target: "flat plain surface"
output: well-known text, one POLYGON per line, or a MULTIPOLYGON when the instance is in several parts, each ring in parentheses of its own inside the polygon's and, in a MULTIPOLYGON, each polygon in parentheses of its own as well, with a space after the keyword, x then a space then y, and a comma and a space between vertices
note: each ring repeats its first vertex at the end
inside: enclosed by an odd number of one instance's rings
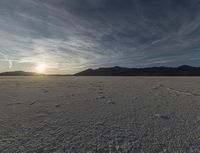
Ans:
POLYGON ((200 152, 200 78, 196 77, 0 77, 0 153, 49 153, 53 152, 58 153, 132 153, 141 153, 174 152, 178 153, 187 152, 200 152))

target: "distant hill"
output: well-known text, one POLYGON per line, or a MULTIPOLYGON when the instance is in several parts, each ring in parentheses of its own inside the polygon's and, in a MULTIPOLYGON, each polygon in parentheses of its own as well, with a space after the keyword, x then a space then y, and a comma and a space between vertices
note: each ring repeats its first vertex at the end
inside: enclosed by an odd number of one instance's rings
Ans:
POLYGON ((75 74, 75 76, 200 76, 200 67, 194 67, 186 65, 181 65, 183 66, 175 67, 176 68, 170 67, 159 67, 141 68, 131 68, 117 67, 104 68, 92 69, 88 69, 86 70, 75 74))
POLYGON ((16 71, 12 71, 14 72, 6 72, 0 73, 0 76, 38 76, 43 74, 40 74, 32 72, 16 71))

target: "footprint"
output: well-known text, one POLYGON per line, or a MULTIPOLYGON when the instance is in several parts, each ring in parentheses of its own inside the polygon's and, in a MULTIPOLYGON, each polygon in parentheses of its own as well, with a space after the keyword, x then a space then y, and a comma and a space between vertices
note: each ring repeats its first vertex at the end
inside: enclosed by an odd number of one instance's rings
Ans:
POLYGON ((60 107, 61 105, 60 104, 56 104, 55 107, 60 107))
POLYGON ((38 101, 34 101, 29 104, 29 105, 33 105, 38 101))
POLYGON ((158 117, 162 119, 169 120, 170 118, 171 117, 159 114, 155 114, 155 117, 158 117))
POLYGON ((114 102, 110 100, 107 101, 108 104, 115 105, 115 102, 114 102))
POLYGON ((10 103, 8 104, 7 105, 7 106, 20 105, 22 103, 10 103))

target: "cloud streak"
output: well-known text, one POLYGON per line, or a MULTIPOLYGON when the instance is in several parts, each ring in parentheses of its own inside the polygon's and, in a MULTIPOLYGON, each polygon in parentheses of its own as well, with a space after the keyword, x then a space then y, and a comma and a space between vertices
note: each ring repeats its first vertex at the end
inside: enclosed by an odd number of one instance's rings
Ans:
POLYGON ((3 59, 0 59, 0 61, 3 61, 8 62, 8 68, 11 69, 13 65, 12 60, 7 57, 7 55, 1 52, 0 51, 0 55, 3 56, 3 59))

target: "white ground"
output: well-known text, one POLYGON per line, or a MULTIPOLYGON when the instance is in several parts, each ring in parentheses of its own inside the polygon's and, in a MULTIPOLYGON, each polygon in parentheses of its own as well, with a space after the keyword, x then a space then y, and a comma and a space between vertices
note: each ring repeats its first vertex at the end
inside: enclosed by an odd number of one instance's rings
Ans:
POLYGON ((58 153, 121 153, 125 152, 130 153, 137 153, 180 152, 200 152, 200 78, 192 78, 134 77, 0 77, 0 153, 49 153, 53 152, 58 153))

